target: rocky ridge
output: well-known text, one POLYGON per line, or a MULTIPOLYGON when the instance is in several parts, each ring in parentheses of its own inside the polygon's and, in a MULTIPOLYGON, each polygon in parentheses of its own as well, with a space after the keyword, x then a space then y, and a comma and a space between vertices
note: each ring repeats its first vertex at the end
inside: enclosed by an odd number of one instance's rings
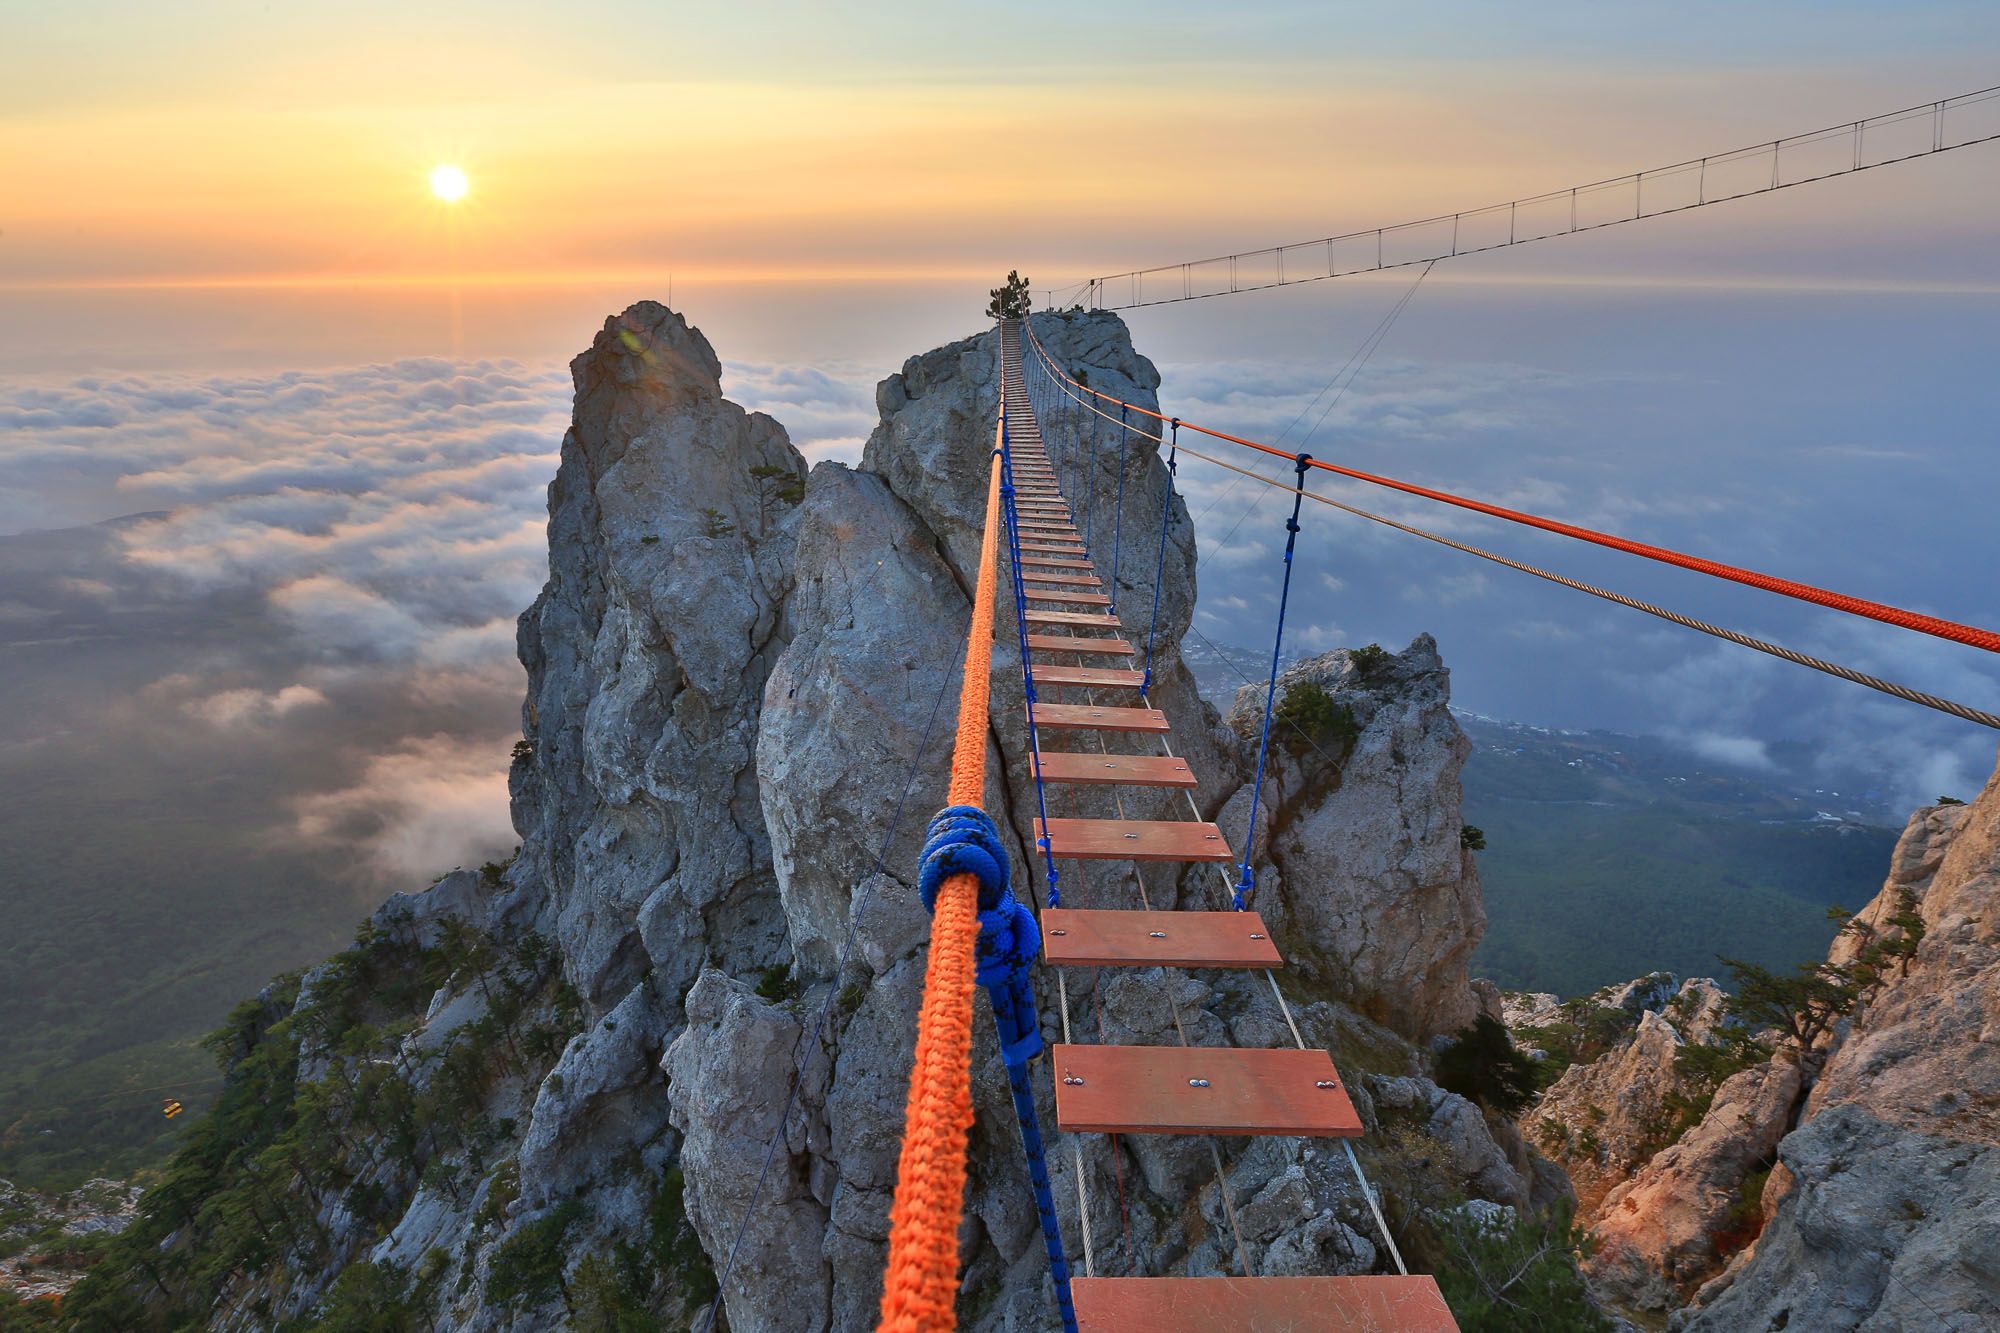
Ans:
MULTIPOLYGON (((1593 1059, 1570 1067, 1523 1120, 1524 1129, 1564 1166, 1575 1184, 1594 1250, 1585 1265, 1594 1289, 1612 1306, 1689 1331, 1801 1327, 1832 1330, 1983 1329, 2000 1322, 2000 1253, 1994 1250, 1994 1182, 2000 1159, 2000 917, 2000 772, 1974 803, 1919 809, 1901 835, 1884 888, 1835 941, 1828 963, 1862 979, 1854 1007, 1804 1047, 1774 1031, 1761 1035, 1774 1054, 1735 1070, 1663 1147, 1674 1096, 1688 1091, 1675 1059, 1687 1044, 1726 1042, 1712 985, 1692 980, 1701 997, 1656 1003, 1670 988, 1655 976, 1620 989, 1627 1001, 1642 996, 1638 1023, 1593 1059)), ((1513 997, 1508 1021, 1525 1043, 1539 1040, 1580 1008, 1559 1009, 1550 997, 1513 997)), ((1582 1012, 1617 1006, 1607 991, 1582 1012)))
MULTIPOLYGON (((701 334, 664 307, 644 302, 614 318, 573 366, 577 404, 550 496, 550 581, 519 627, 528 691, 511 782, 520 855, 385 903, 350 952, 242 1007, 225 1036, 238 1063, 213 1132, 186 1150, 189 1170, 142 1218, 145 1244, 229 1255, 191 1274, 113 1268, 79 1302, 126 1318, 200 1300, 224 1329, 405 1308, 443 1328, 485 1330, 624 1318, 689 1322, 718 1288, 732 1330, 873 1327, 927 924, 909 883, 926 815, 944 788, 951 678, 968 618, 998 369, 992 332, 914 357, 877 390, 881 417, 858 467, 804 464, 778 423, 721 397, 719 361, 701 334), (261 1151, 257 1172, 223 1166, 196 1184, 199 1161, 240 1162, 245 1141, 261 1151)), ((1461 838, 1457 776, 1469 747, 1448 709, 1448 674, 1427 636, 1400 654, 1332 652, 1293 667, 1282 685, 1316 687, 1332 709, 1281 748, 1265 781, 1270 819, 1255 850, 1259 904, 1298 963, 1282 978, 1304 1039, 1332 1050, 1371 1134, 1362 1147, 1409 1242, 1434 1214, 1469 1198, 1509 1219, 1550 1202, 1567 1188, 1503 1121, 1428 1079, 1428 1046, 1480 1012, 1465 966, 1484 924, 1476 871, 1461 838)), ((1205 1142, 1135 1136, 1051 1153, 1062 1226, 1079 1238, 1079 1171, 1101 1272, 1350 1273, 1387 1263, 1343 1155, 1306 1140, 1225 1143, 1219 1182, 1205 1142)), ((1097 455, 1101 496, 1124 474, 1125 531, 1167 531, 1152 696, 1203 783, 1196 804, 1226 828, 1241 828, 1261 697, 1247 690, 1225 721, 1202 701, 1178 654, 1194 601, 1194 530, 1154 449, 1097 455)), ((976 1028, 973 1166, 963 1234, 963 1325, 975 1330, 1042 1328, 1049 1306, 1046 1270, 1002 1071, 985 1023, 976 1028)), ((1072 1018, 1109 1041, 1172 1043, 1174 1008, 1194 1042, 1286 1046, 1291 1035, 1262 978, 1109 971, 1071 976, 1072 1018)), ((1035 331, 1064 366, 1128 400, 1154 406, 1159 379, 1114 315, 1037 315, 1035 331)), ((988 792, 1026 886, 1032 810, 1018 663, 995 659, 988 792)), ((1070 903, 1215 905, 1226 884, 1213 869, 1085 863, 1062 871, 1070 903)), ((1109 792, 1064 789, 1052 814, 1113 815, 1109 792)), ((1151 605, 1151 567, 1120 570, 1120 601, 1151 605)), ((1127 817, 1177 817, 1173 794, 1127 796, 1127 817)), ((1053 989, 1041 996, 1045 1029, 1060 1026, 1053 989)))
POLYGON ((78 1282, 93 1261, 100 1240, 123 1233, 135 1213, 141 1189, 128 1183, 97 1178, 57 1195, 22 1188, 0 1179, 0 1291, 22 1301, 58 1298, 78 1282))

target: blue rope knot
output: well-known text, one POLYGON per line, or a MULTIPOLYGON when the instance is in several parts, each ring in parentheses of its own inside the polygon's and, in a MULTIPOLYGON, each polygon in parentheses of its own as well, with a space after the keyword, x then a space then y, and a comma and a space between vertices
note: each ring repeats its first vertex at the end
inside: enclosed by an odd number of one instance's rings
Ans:
POLYGON ((996 826, 984 810, 970 806, 952 806, 941 811, 931 820, 919 870, 919 894, 926 908, 934 912, 937 893, 950 875, 969 872, 979 880, 978 905, 979 933, 975 943, 975 980, 987 989, 998 1025, 1004 1063, 1021 1064, 1043 1049, 1038 1017, 1029 977, 1029 966, 1040 953, 1039 927, 1032 912, 1012 895, 1010 861, 996 826))
POLYGON ((979 879, 978 905, 981 912, 997 909, 1005 901, 1011 901, 1009 858, 992 819, 982 810, 972 806, 951 806, 935 814, 927 829, 927 839, 921 856, 918 886, 920 897, 927 910, 934 912, 937 892, 947 878, 956 873, 971 873, 979 879))

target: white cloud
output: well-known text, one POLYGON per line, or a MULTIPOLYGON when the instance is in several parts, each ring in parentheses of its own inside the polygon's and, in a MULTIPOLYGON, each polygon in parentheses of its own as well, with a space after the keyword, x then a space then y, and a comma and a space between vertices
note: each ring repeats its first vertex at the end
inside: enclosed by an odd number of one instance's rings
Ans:
POLYGON ((1769 771, 1776 767, 1771 759, 1765 742, 1747 736, 1732 736, 1702 732, 1684 738, 1685 744, 1697 755, 1712 761, 1737 767, 1769 771))
POLYGON ((360 846, 369 862, 384 879, 414 880, 456 865, 472 865, 502 853, 517 841, 508 818, 505 747, 474 743, 447 736, 411 737, 394 750, 372 758, 358 783, 338 790, 307 795, 295 801, 297 834, 305 839, 341 847, 360 846))
POLYGON ((188 713, 215 726, 226 728, 254 724, 282 717, 302 708, 327 706, 330 702, 324 693, 310 686, 293 683, 271 692, 251 687, 224 690, 187 701, 183 706, 188 713))

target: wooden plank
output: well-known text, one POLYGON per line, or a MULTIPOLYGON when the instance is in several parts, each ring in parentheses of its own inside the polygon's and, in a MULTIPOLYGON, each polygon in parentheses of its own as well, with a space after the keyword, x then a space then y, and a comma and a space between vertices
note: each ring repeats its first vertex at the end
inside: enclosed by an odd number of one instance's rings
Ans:
POLYGON ((1135 650, 1129 641, 1117 638, 1103 638, 1069 635, 1045 635, 1029 634, 1027 638, 1029 648, 1034 651, 1048 651, 1083 654, 1095 654, 1130 657, 1135 650))
POLYGON ((1171 729, 1165 714, 1159 710, 1141 707, 1102 706, 1086 704, 1039 703, 1033 712, 1037 729, 1164 733, 1171 729))
POLYGON ((1041 915, 1045 961, 1053 965, 1274 968, 1284 963, 1259 914, 1249 911, 1143 911, 1048 908, 1041 915))
POLYGON ((1087 561, 1036 558, 1032 559, 1024 558, 1022 564, 1039 568, 1093 570, 1093 565, 1087 561))
POLYGON ((1298 1333, 1308 1329, 1329 1333, 1457 1333, 1458 1327, 1433 1277, 1421 1274, 1408 1276, 1296 1277, 1072 1277, 1071 1289, 1078 1330, 1085 1333, 1298 1333))
MULTIPOLYGON (((1067 859, 1089 859, 1227 863, 1234 858, 1218 827, 1206 822, 1056 818, 1045 821, 1053 855, 1067 859)), ((1044 822, 1036 820, 1037 834, 1040 838, 1044 822)))
MULTIPOLYGON (((1197 779, 1184 760, 1175 757, 1108 754, 1056 751, 1039 751, 1043 782, 1054 784, 1143 786, 1193 789, 1198 786, 1197 779)), ((1037 685, 1042 683, 1042 668, 1036 670, 1037 685)))
POLYGON ((1036 685, 1081 686, 1097 688, 1144 688, 1145 682, 1143 671, 1109 668, 1095 668, 1036 664, 1032 670, 1036 685))
POLYGON ((1085 548, 1078 544, 1048 541, 1030 542, 1024 540, 1021 544, 1021 549, 1025 552, 1033 552, 1053 554, 1082 554, 1085 548))
POLYGON ((1034 602, 1046 602, 1060 604, 1089 605, 1109 605, 1111 600, 1107 595, 1097 593, 1062 591, 1030 588, 1024 592, 1025 601, 1034 602))
POLYGON ((1161 1047, 1057 1044, 1052 1052, 1058 1127, 1070 1132, 1159 1133, 1357 1137, 1363 1130, 1325 1050, 1161 1047))
POLYGON ((1030 625, 1076 626, 1086 628, 1116 629, 1120 628, 1116 617, 1101 613, 1035 611, 1026 612, 1024 619, 1030 625))
POLYGON ((1023 581, 1031 583, 1058 584, 1067 586, 1090 587, 1102 586, 1101 580, 1093 574, 1052 574, 1043 572, 1023 571, 1023 581))

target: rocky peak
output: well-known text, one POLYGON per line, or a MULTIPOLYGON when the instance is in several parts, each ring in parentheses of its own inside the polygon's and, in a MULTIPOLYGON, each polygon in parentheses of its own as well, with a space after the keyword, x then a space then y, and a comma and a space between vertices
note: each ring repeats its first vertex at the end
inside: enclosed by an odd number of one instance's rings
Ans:
MULTIPOLYGON (((263 1326, 313 1310, 410 1308, 458 1330, 544 1327, 569 1317, 687 1323, 736 1253, 720 1292, 731 1329, 862 1329, 874 1323, 928 924, 910 884, 926 817, 941 800, 996 405, 997 336, 989 332, 913 358, 883 382, 862 466, 805 466, 778 423, 723 399, 714 350, 674 312, 644 302, 611 319, 574 366, 577 405, 549 493, 550 579, 518 631, 529 686, 512 780, 518 859, 391 900, 350 952, 272 994, 239 1036, 259 1094, 337 1110, 242 1122, 318 1167, 288 1206, 283 1271, 182 1293, 227 1326, 263 1326)), ((1448 674, 1427 635, 1399 654, 1330 652, 1286 673, 1326 697, 1306 745, 1276 744, 1256 850, 1260 904, 1298 965, 1284 980, 1299 1032, 1340 1061, 1394 1208, 1412 1226, 1467 1197, 1511 1218, 1562 1189, 1500 1119, 1429 1081, 1425 1039, 1461 1028, 1478 1008, 1464 968, 1485 919, 1460 824, 1458 775, 1469 746, 1448 711, 1448 674)), ((1381 1266, 1369 1209, 1342 1157, 1306 1140, 1226 1144, 1221 1167, 1199 1139, 1089 1136, 1051 1157, 1064 1233, 1095 1232, 1100 1272, 1234 1272, 1242 1252, 1265 1274, 1362 1272, 1381 1266)), ((1103 432, 1080 469, 1099 532, 1167 533, 1150 697, 1203 782, 1196 805, 1239 839, 1255 742, 1240 700, 1228 726, 1201 699, 1178 651, 1194 606, 1194 529, 1153 443, 1058 410, 1050 429, 1103 432)), ((1048 1275, 1004 1076, 983 1021, 974 1043, 975 1155, 964 1226, 965 1326, 980 1333, 1045 1324, 1048 1275)), ((1109 970, 1070 978, 1072 1020, 1113 1040, 1173 1043, 1176 1014, 1194 1041, 1287 1046, 1292 1030, 1263 977, 1109 970)), ((1039 886, 1019 661, 995 654, 987 791, 1024 885, 1039 886)), ((1034 332, 1071 374, 1152 407, 1160 379, 1113 314, 1037 314, 1034 332)), ((1217 906, 1232 879, 1213 867, 1065 865, 1065 902, 1101 906, 1217 906)), ((1050 794, 1055 815, 1185 818, 1185 795, 1069 788, 1050 794)), ((165 1210, 142 1221, 145 1246, 221 1243, 165 1210)), ((1112 592, 1151 612, 1153 561, 1126 559, 1112 592)), ((263 1208, 258 1180, 211 1179, 263 1208)), ((1052 984, 1040 997, 1049 1031, 1062 1028, 1052 984)), ((1002 598, 1000 643, 1014 643, 1010 599, 1002 598)))
MULTIPOLYGON (((1460 776, 1472 746, 1449 711, 1449 674, 1430 635, 1418 635, 1403 652, 1337 650, 1298 662, 1278 675, 1277 699, 1292 702, 1273 724, 1256 852, 1265 918, 1293 945, 1294 964, 1313 969, 1371 1018, 1415 1040, 1457 1032, 1471 1023, 1478 1010, 1467 970, 1486 923, 1476 866, 1462 839, 1460 776)), ((1254 683, 1239 690, 1228 717, 1246 772, 1254 766, 1267 690, 1254 683)), ((1247 788, 1226 806, 1224 819, 1241 828, 1249 816, 1247 788)))

